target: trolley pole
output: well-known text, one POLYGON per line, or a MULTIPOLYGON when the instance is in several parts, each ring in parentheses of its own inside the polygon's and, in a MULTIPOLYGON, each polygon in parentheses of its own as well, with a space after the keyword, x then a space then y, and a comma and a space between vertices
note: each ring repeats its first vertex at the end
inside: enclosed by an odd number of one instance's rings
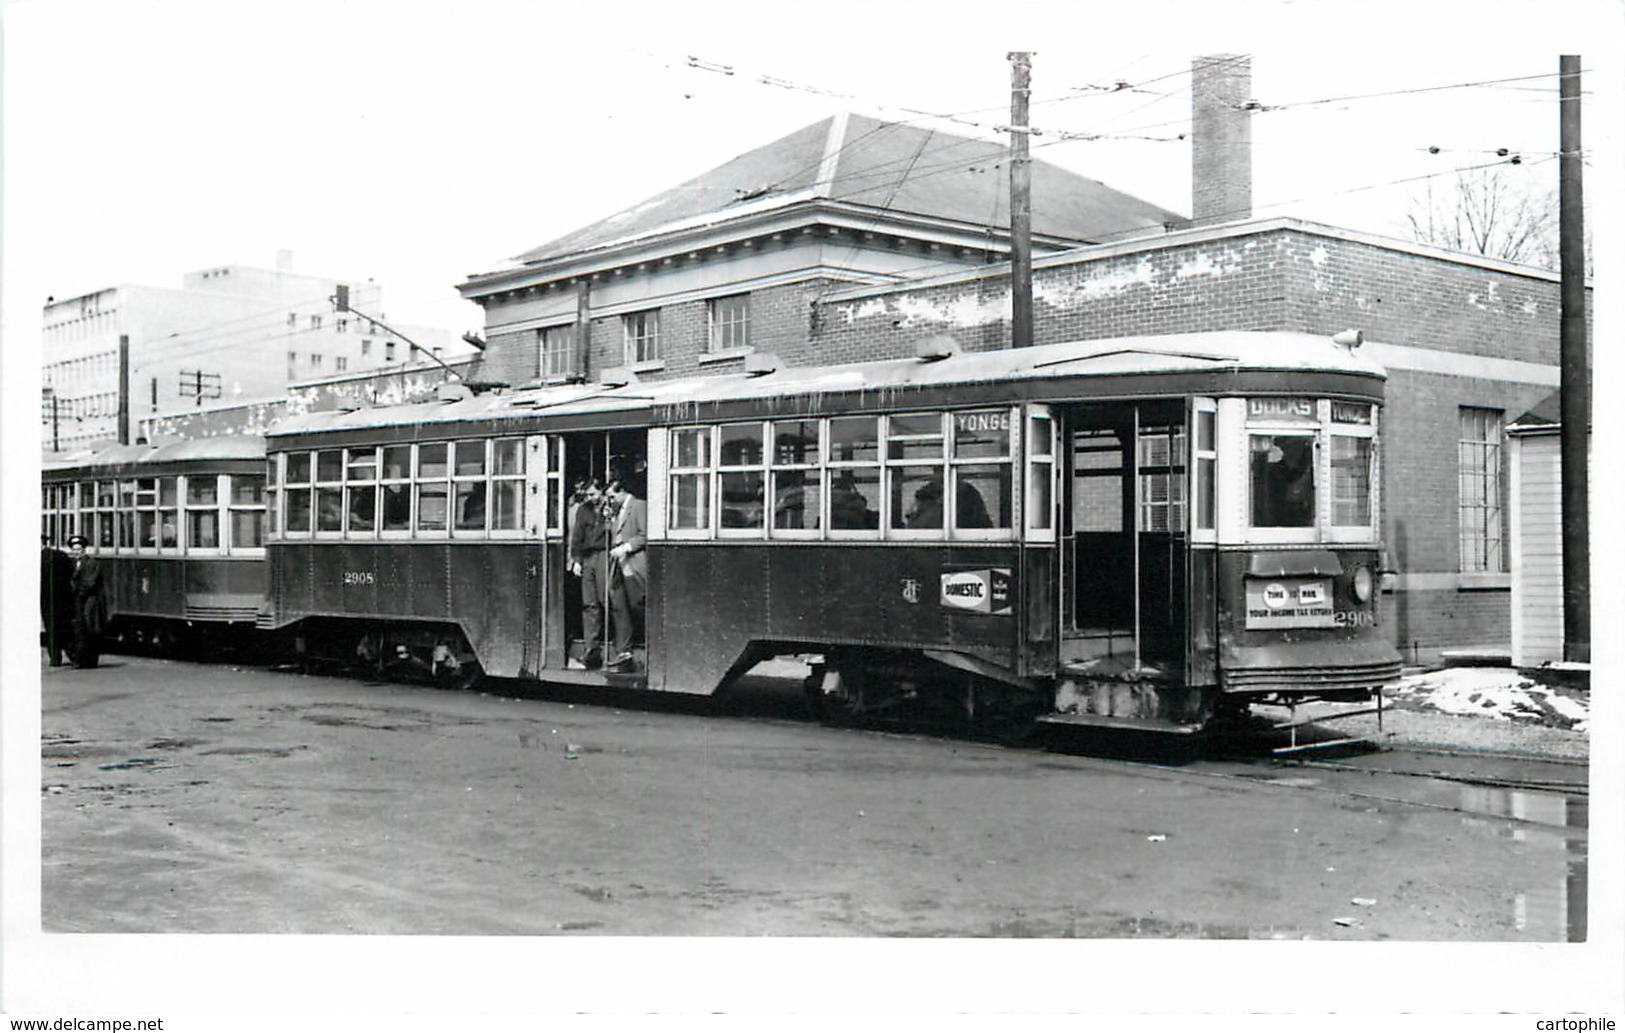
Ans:
POLYGON ((1014 51, 1006 55, 1012 66, 1010 184, 1012 284, 1012 347, 1026 347, 1033 343, 1031 226, 1031 171, 1029 149, 1030 52, 1014 51))
POLYGON ((1581 137, 1581 72, 1579 55, 1560 56, 1560 178, 1559 191, 1561 323, 1560 336, 1560 419, 1564 656, 1567 661, 1588 662, 1590 658, 1589 502, 1588 477, 1590 423, 1590 388, 1587 352, 1581 137))

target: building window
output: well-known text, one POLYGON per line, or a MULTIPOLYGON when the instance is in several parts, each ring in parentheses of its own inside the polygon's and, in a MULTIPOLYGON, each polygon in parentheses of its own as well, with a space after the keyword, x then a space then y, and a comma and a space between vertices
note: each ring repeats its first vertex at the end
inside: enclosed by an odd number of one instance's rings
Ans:
POLYGON ((347 370, 348 361, 346 356, 338 356, 335 360, 335 369, 338 371, 343 371, 347 370))
POLYGON ((291 378, 296 375, 298 358, 298 353, 290 350, 287 354, 287 376, 291 378))
POLYGON ((361 342, 360 353, 363 358, 370 357, 373 343, 370 338, 363 338, 361 342))
POLYGON ((340 318, 336 320, 336 332, 343 333, 347 332, 348 320, 344 318, 340 318))
POLYGON ((624 361, 630 364, 660 361, 659 318, 658 309, 628 314, 622 317, 624 344, 624 361))
POLYGON ((569 375, 574 369, 574 352, 576 337, 576 328, 573 323, 560 326, 548 327, 538 331, 539 353, 539 375, 543 378, 555 378, 569 375))
POLYGON ((320 329, 322 325, 322 315, 311 315, 309 318, 309 325, 310 329, 320 329))
POLYGON ((384 345, 384 361, 387 363, 394 363, 396 356, 396 349, 394 341, 386 341, 384 345))
POLYGON ((323 356, 317 353, 310 354, 310 366, 312 370, 318 370, 322 368, 323 362, 323 356))
POLYGON ((1503 515, 1501 483, 1502 457, 1502 411, 1463 406, 1459 411, 1458 478, 1459 502, 1460 570, 1465 573, 1494 573, 1502 571, 1503 515))
POLYGON ((1146 426, 1139 429, 1139 452, 1137 464, 1139 480, 1140 530, 1147 532, 1178 533, 1186 530, 1185 511, 1185 459, 1187 447, 1184 425, 1168 427, 1146 426))
POLYGON ((742 350, 749 347, 749 294, 739 294, 710 300, 708 307, 708 323, 709 327, 708 350, 714 353, 742 350))
POLYGON ((289 312, 287 319, 287 325, 291 327, 297 327, 297 313, 293 313, 289 312))

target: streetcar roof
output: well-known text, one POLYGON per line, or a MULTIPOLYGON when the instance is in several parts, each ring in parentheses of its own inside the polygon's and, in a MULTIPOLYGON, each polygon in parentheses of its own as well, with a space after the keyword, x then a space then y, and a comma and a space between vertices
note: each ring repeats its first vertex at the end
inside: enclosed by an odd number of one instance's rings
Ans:
POLYGON ((48 458, 44 465, 45 472, 87 469, 119 468, 123 470, 180 462, 203 463, 214 461, 225 462, 264 459, 265 442, 263 437, 251 435, 223 435, 214 437, 180 440, 161 444, 113 445, 56 458, 48 458))
POLYGON ((1165 335, 1107 338, 1007 349, 961 352, 931 361, 914 357, 825 366, 781 367, 765 374, 744 372, 654 381, 634 381, 618 386, 583 383, 526 388, 508 392, 477 394, 451 401, 432 401, 345 411, 313 412, 285 418, 268 431, 268 437, 402 424, 485 423, 515 419, 646 413, 657 424, 718 403, 856 394, 882 395, 919 389, 1065 379, 1154 377, 1158 375, 1240 372, 1321 372, 1383 379, 1382 366, 1320 335, 1278 331, 1219 331, 1165 335))

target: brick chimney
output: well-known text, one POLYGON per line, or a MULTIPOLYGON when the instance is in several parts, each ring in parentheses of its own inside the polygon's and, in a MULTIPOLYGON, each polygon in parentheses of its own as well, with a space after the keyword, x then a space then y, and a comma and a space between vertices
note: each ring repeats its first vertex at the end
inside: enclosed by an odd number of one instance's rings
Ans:
POLYGON ((1196 226, 1248 219, 1252 215, 1251 112, 1245 107, 1251 99, 1250 55, 1211 55, 1195 58, 1192 65, 1192 224, 1196 226))

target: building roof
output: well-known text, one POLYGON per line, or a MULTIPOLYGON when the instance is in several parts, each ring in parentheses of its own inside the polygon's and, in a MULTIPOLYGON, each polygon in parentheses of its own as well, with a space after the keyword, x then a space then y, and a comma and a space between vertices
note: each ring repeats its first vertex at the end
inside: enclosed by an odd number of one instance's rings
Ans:
POLYGON ((1515 428, 1532 428, 1556 426, 1561 424, 1561 389, 1550 394, 1535 406, 1516 419, 1511 426, 1515 428))
MULTIPOLYGON (((810 201, 827 201, 1005 230, 1010 224, 1008 151, 1001 143, 977 140, 919 126, 840 113, 789 134, 626 209, 516 256, 515 263, 532 265, 666 231, 722 223, 738 215, 810 201)), ((1032 160, 1032 233, 1083 244, 1130 232, 1188 223, 1187 218, 1041 160, 1032 160)))

